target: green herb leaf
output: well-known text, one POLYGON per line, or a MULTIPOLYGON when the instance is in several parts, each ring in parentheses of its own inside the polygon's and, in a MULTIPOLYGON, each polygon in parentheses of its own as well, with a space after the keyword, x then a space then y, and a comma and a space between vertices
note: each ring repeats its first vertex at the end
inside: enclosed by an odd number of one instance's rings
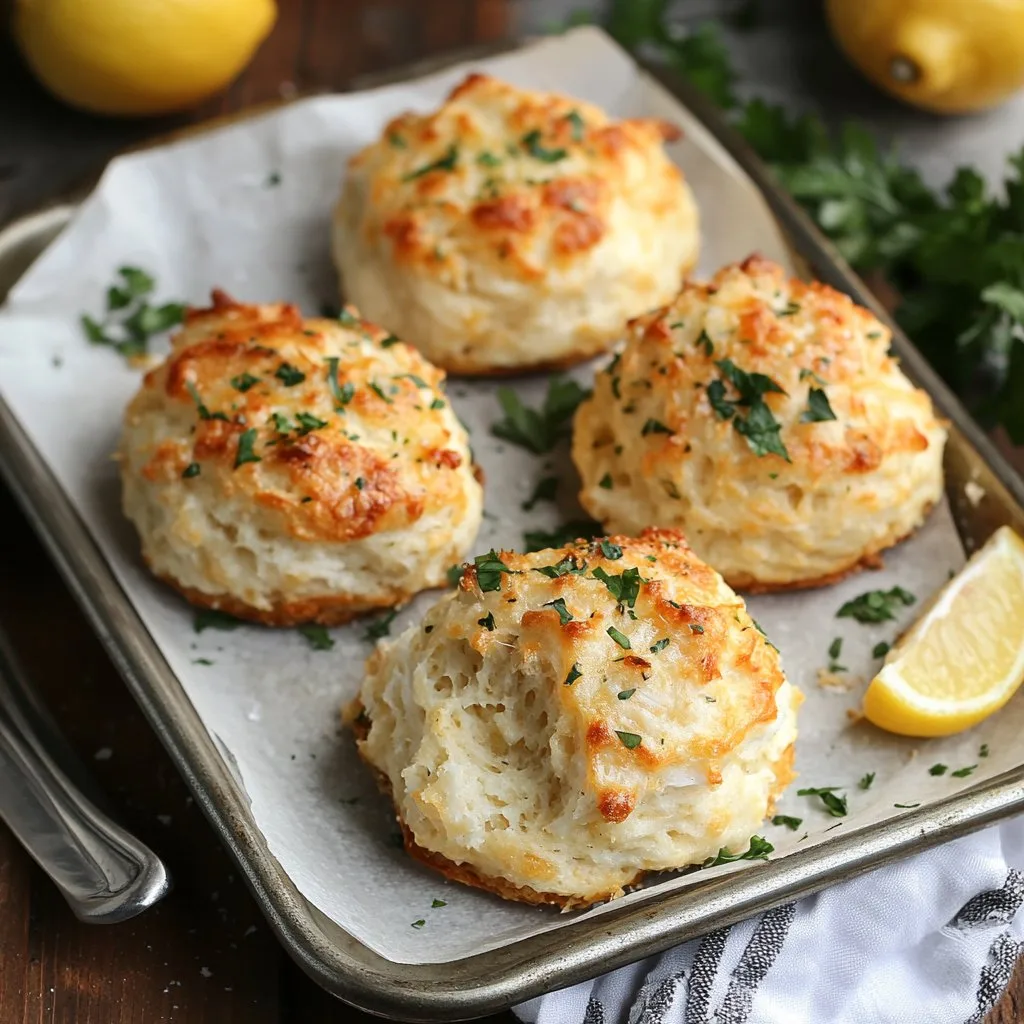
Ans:
POLYGON ((484 151, 476 157, 476 162, 482 166, 489 167, 495 167, 501 165, 502 161, 500 158, 488 151, 484 151))
POLYGON ((303 411, 296 414, 296 418, 299 424, 298 431, 299 435, 303 436, 314 430, 321 429, 328 425, 327 421, 321 419, 309 413, 303 411))
POLYGON ((295 367, 285 361, 278 368, 273 375, 282 382, 285 387, 291 387, 301 383, 306 379, 306 375, 295 367))
POLYGON ((623 649, 630 650, 631 646, 630 639, 613 626, 609 626, 606 631, 609 636, 623 649))
POLYGON ((260 378, 254 376, 246 372, 230 379, 231 386, 240 392, 245 393, 255 385, 260 382, 260 378))
POLYGON ((831 643, 828 649, 829 658, 835 660, 840 656, 843 642, 842 637, 835 637, 831 643))
POLYGON ((984 758, 988 757, 990 753, 989 748, 987 743, 984 743, 980 746, 978 755, 980 758, 984 758))
POLYGON ((601 581, 618 603, 633 608, 642 584, 647 582, 640 574, 636 567, 629 568, 617 575, 607 573, 602 567, 598 566, 592 572, 592 578, 601 581))
POLYGON ((215 629, 230 631, 244 625, 243 621, 225 612, 215 609, 200 609, 195 614, 193 624, 194 632, 200 633, 207 629, 215 629))
POLYGON ((458 147, 454 143, 449 146, 444 155, 434 161, 424 165, 405 175, 402 180, 407 181, 413 180, 435 171, 450 171, 454 169, 457 163, 458 155, 458 147))
POLYGON ((610 560, 620 560, 623 556, 623 549, 618 545, 614 544, 607 540, 603 539, 598 541, 598 547, 604 557, 610 560))
POLYGON ((478 620, 477 624, 489 631, 494 631, 495 627, 495 622, 493 614, 489 612, 486 616, 478 620))
POLYGON ((964 778, 969 776, 977 769, 978 765, 974 763, 974 765, 967 766, 956 770, 950 773, 951 777, 960 778, 964 778))
POLYGON ((450 587, 457 587, 461 581, 466 568, 464 564, 456 564, 449 567, 446 571, 447 582, 450 587))
POLYGON ((541 145, 542 133, 538 128, 524 135, 521 140, 522 145, 531 156, 540 161, 547 163, 553 163, 564 159, 568 154, 567 150, 560 148, 548 149, 541 145))
POLYGON ((507 387, 498 388, 497 396, 505 417, 493 424, 491 430, 492 434, 537 454, 543 454, 552 450, 558 441, 569 433, 571 419, 580 403, 590 394, 570 378, 556 378, 549 382, 548 391, 543 406, 538 410, 525 406, 515 391, 507 387))
POLYGON ((775 826, 783 826, 795 831, 800 827, 803 819, 784 815, 776 815, 771 819, 771 823, 775 826))
POLYGON ((476 556, 474 560, 476 571, 478 587, 483 592, 499 591, 501 587, 501 575, 515 573, 498 556, 493 549, 485 555, 476 556))
POLYGON ((273 422, 275 430, 280 434, 287 434, 296 428, 287 416, 277 412, 271 413, 270 420, 273 422))
POLYGON ((558 598, 544 604, 544 607, 553 607, 559 615, 560 623, 563 626, 574 619, 573 615, 567 609, 563 598, 558 598))
POLYGON ((371 381, 368 386, 378 397, 388 404, 393 404, 393 399, 389 396, 386 393, 380 385, 376 381, 371 381))
POLYGON ((836 419, 835 415, 824 390, 813 387, 809 389, 807 409, 800 416, 800 422, 822 422, 836 419))
POLYGON ((614 484, 610 472, 606 472, 601 479, 598 484, 602 489, 606 489, 608 490, 613 489, 614 484))
POLYGON ((770 853, 774 852, 774 846, 763 837, 755 835, 751 837, 748 849, 741 853, 732 853, 723 847, 717 855, 704 861, 701 867, 706 868, 742 860, 767 860, 770 853))
POLYGON ((247 463, 254 463, 262 461, 261 456, 257 455, 254 450, 254 446, 257 436, 257 431, 253 428, 249 428, 240 435, 238 445, 234 467, 236 469, 247 463))
POLYGON ((189 479, 200 475, 201 469, 200 464, 196 462, 192 462, 182 471, 182 478, 189 479))
POLYGON ((553 579, 569 575, 582 575, 587 570, 587 563, 571 554, 566 556, 557 563, 553 565, 534 568, 534 571, 553 579))
POLYGON ((876 773, 874 772, 864 774, 859 781, 858 785, 861 790, 868 790, 873 783, 876 773))
POLYGON ((432 410, 438 410, 443 409, 447 406, 443 399, 435 397, 431 402, 429 408, 432 410))
POLYGON ((894 803, 893 806, 894 808, 907 809, 911 809, 916 808, 922 805, 919 803, 906 804, 904 803, 894 803))
POLYGON ((882 658, 886 656, 890 649, 890 645, 888 643, 883 641, 875 645, 872 650, 872 656, 875 658, 882 658))
POLYGON ((797 790, 797 795, 802 796, 807 795, 818 796, 831 816, 838 817, 846 816, 848 810, 846 797, 837 795, 834 791, 837 787, 828 787, 806 788, 797 790))
POLYGON ((642 737, 638 734, 616 730, 615 733, 624 747, 631 750, 641 745, 642 741, 642 737))
POLYGON ((649 418, 644 424, 641 430, 641 436, 647 436, 656 432, 672 436, 674 432, 664 424, 654 418, 649 418))
POLYGON ((298 626, 298 631, 308 642, 311 648, 316 651, 324 651, 332 649, 335 643, 323 625, 311 623, 298 626))
POLYGON ((629 689, 621 691, 617 694, 617 700, 627 700, 631 698, 636 691, 636 687, 634 687, 629 689))
POLYGON ((411 927, 418 929, 424 927, 426 923, 425 919, 419 919, 411 923, 411 927))
POLYGON ((583 141, 585 130, 585 123, 578 111, 574 109, 565 116, 565 120, 569 122, 571 129, 572 141, 579 142, 583 141))
POLYGON ((390 635, 391 626, 398 614, 397 610, 393 609, 372 622, 367 627, 363 635, 363 639, 370 641, 375 641, 390 635))
POLYGON ((650 653, 658 653, 670 644, 670 639, 666 637, 659 640, 650 646, 650 653))
POLYGON ((878 590, 866 592, 843 604, 837 613, 837 617, 850 617, 861 623, 867 624, 893 620, 895 609, 901 605, 909 606, 914 604, 916 600, 915 596, 897 585, 888 591, 878 590))
POLYGON ((335 410, 340 412, 351 402, 355 390, 353 384, 347 380, 343 385, 339 383, 338 373, 339 357, 328 357, 326 361, 328 365, 326 378, 335 403, 335 410))
POLYGON ((948 766, 941 763, 935 763, 929 770, 929 774, 933 776, 940 776, 945 774, 948 770, 948 766))
POLYGON ((579 670, 577 665, 574 663, 571 668, 563 685, 567 685, 571 686, 577 679, 581 678, 582 674, 579 670))
POLYGON ((441 899, 434 898, 431 903, 431 908, 433 909, 442 908, 448 905, 446 901, 441 899))

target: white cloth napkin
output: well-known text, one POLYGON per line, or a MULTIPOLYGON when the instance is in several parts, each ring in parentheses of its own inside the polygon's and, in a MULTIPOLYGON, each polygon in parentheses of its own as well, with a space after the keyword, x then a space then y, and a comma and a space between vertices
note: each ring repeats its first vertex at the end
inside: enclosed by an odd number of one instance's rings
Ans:
POLYGON ((523 1021, 539 1024, 979 1024, 1004 991, 1024 943, 1024 818, 1016 818, 766 913, 599 978, 531 1000, 514 1009, 523 1021))

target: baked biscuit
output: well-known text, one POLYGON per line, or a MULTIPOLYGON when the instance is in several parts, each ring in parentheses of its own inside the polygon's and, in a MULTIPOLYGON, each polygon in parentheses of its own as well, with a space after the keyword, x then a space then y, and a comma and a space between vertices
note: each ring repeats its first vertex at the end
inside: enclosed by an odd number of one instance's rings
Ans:
POLYGON ((482 501, 465 434, 441 390, 444 375, 412 349, 348 309, 336 320, 306 319, 291 305, 243 305, 216 291, 211 309, 190 311, 165 363, 148 373, 126 412, 120 452, 124 512, 138 529, 147 566, 196 604, 272 625, 345 622, 361 611, 398 604, 422 589, 444 583, 446 568, 465 554, 480 524, 482 501))
POLYGON ((829 583, 862 566, 877 564, 879 553, 916 530, 942 493, 945 428, 935 415, 929 395, 912 385, 888 353, 890 333, 870 312, 823 284, 787 280, 781 267, 756 256, 719 272, 710 283, 689 283, 670 305, 631 322, 622 352, 597 377, 592 399, 581 405, 574 420, 573 457, 582 477, 581 504, 610 531, 635 532, 649 525, 682 528, 695 551, 718 570, 733 587, 754 591, 829 583))
POLYGON ((359 699, 348 710, 363 758, 377 770, 391 795, 411 854, 451 877, 517 900, 576 907, 619 896, 646 874, 699 864, 723 849, 742 853, 791 778, 799 692, 785 680, 777 654, 720 576, 694 555, 679 532, 650 530, 638 539, 614 537, 526 554, 492 553, 465 567, 460 584, 398 638, 380 643, 369 659, 359 699))
POLYGON ((567 366, 606 350, 619 337, 624 321, 671 299, 696 260, 699 243, 697 211, 688 185, 664 152, 663 143, 679 134, 670 124, 645 118, 614 122, 598 107, 558 95, 523 90, 475 73, 454 90, 440 109, 429 115, 406 113, 389 123, 381 139, 352 158, 334 221, 333 247, 344 294, 368 316, 414 342, 430 360, 456 374, 498 374, 567 366))

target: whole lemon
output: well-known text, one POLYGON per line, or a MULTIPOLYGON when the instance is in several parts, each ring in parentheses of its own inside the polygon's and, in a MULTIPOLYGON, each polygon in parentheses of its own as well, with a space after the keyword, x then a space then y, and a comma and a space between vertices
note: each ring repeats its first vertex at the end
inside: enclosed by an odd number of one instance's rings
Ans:
POLYGON ((983 109, 998 103, 1024 85, 1024 0, 827 0, 827 12, 834 36, 849 59, 874 83, 907 102, 939 113, 961 113, 983 109))
POLYGON ((189 108, 225 87, 245 66, 276 20, 275 0, 16 0, 13 22, 14 36, 33 72, 50 91, 73 106, 97 113, 122 116, 162 114, 189 108))

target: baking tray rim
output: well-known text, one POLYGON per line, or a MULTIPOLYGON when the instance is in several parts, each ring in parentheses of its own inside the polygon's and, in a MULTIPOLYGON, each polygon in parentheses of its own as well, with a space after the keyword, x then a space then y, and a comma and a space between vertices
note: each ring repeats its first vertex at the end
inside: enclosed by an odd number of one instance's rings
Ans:
MULTIPOLYGON (((68 498, 4 401, 0 396, 0 470, 124 680, 239 869, 286 950, 309 975, 331 993, 371 1013, 417 1021, 464 1019, 496 1011, 554 988, 563 987, 645 957, 676 944, 977 829, 1024 810, 1024 765, 886 822, 852 829, 812 848, 670 892, 650 891, 650 898, 609 910, 601 916, 465 958, 438 964, 403 964, 381 957, 324 916, 300 894, 270 852, 249 811, 245 790, 205 727, 68 498)), ((1001 500, 1024 518, 1024 484, 870 292, 711 103, 687 83, 641 60, 639 65, 669 89, 717 139, 757 185, 790 242, 819 278, 846 292, 889 325, 901 360, 1004 490, 1001 500)), ((42 237, 52 238, 74 213, 77 203, 49 204, 10 223, 0 233, 0 259, 42 237)), ((462 50, 391 73, 364 78, 359 85, 399 81, 524 45, 520 42, 462 50)), ((225 124, 223 117, 193 131, 225 124)))

